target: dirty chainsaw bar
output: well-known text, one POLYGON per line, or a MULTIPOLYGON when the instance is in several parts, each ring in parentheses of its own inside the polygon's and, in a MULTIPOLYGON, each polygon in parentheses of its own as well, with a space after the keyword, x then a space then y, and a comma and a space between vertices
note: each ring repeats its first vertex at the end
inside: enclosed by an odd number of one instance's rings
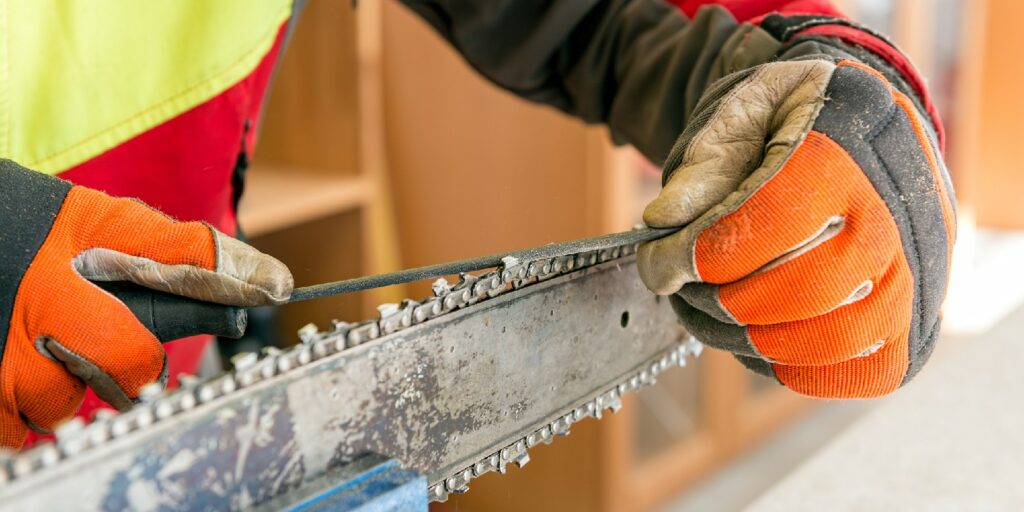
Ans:
POLYGON ((477 275, 463 273, 454 286, 438 279, 431 298, 380 307, 380 318, 355 324, 337 322, 326 332, 309 326, 298 333, 302 343, 283 351, 272 349, 235 358, 235 371, 206 380, 184 377, 180 388, 166 393, 154 385, 144 390, 142 401, 129 412, 101 414, 88 424, 72 420, 58 429, 56 442, 39 446, 7 459, 0 468, 0 503, 13 509, 133 509, 154 506, 177 509, 244 509, 258 506, 369 452, 382 453, 427 476, 431 501, 444 501, 450 493, 465 492, 471 479, 492 471, 504 472, 508 463, 527 464, 529 448, 569 433, 572 423, 621 407, 621 395, 653 383, 659 373, 700 354, 701 345, 683 330, 668 302, 644 289, 635 269, 635 239, 629 243, 571 254, 530 259, 506 257, 493 270, 477 275))

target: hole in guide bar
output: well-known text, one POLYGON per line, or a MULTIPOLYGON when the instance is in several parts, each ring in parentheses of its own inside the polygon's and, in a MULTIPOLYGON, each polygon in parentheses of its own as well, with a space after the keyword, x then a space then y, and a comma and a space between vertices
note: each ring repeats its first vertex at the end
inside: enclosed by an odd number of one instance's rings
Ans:
POLYGON ((629 313, 628 311, 625 311, 621 314, 620 319, 620 324, 622 328, 626 328, 628 326, 630 318, 629 313))

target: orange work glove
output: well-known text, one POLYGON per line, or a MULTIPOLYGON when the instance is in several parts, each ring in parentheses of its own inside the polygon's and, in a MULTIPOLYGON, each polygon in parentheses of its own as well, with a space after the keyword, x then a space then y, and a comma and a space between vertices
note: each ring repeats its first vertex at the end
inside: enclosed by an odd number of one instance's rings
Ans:
POLYGON ((948 175, 937 149, 933 129, 908 98, 892 86, 882 74, 862 63, 822 56, 763 64, 727 76, 710 87, 666 162, 664 189, 645 211, 644 222, 653 227, 686 227, 669 237, 642 245, 638 254, 640 275, 651 291, 668 296, 690 332, 709 345, 733 352, 745 365, 801 393, 824 397, 873 397, 891 392, 912 377, 929 356, 938 330, 940 305, 945 293, 955 229, 954 201, 948 175))
POLYGON ((110 196, 24 169, 7 160, 0 160, 0 327, 3 334, 0 364, 0 446, 20 447, 29 427, 45 433, 76 412, 87 384, 102 398, 119 409, 129 408, 143 385, 166 380, 165 354, 158 340, 138 322, 127 307, 89 281, 130 281, 149 288, 206 301, 237 306, 252 306, 281 303, 289 297, 294 282, 284 264, 199 222, 179 223, 139 202, 110 196))

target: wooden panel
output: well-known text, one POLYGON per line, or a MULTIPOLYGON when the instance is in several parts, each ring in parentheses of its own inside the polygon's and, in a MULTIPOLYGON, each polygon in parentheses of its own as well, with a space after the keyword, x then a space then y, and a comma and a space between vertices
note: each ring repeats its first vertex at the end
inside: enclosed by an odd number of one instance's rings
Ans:
POLYGON ((976 94, 978 120, 976 125, 977 135, 973 137, 974 148, 963 148, 971 154, 962 164, 971 170, 970 183, 971 200, 979 225, 1006 228, 1024 228, 1024 211, 1021 207, 1021 192, 1024 188, 1024 174, 1020 170, 1020 125, 1024 115, 1024 106, 1019 89, 1024 79, 1024 69, 1016 64, 1020 48, 1024 47, 1024 32, 1020 28, 1019 20, 1024 19, 1024 2, 1008 0, 995 0, 978 4, 988 4, 980 46, 975 46, 975 55, 965 56, 965 62, 972 60, 981 61, 979 90, 969 92, 976 94))
POLYGON ((573 238, 586 231, 585 178, 587 135, 581 124, 547 108, 530 105, 491 86, 469 68, 438 36, 410 13, 391 1, 385 5, 384 61, 386 81, 387 129, 392 185, 405 265, 414 266, 573 238))
POLYGON ((262 139, 257 149, 256 158, 263 162, 332 173, 356 173, 358 168, 360 123, 357 100, 357 60, 355 24, 351 1, 311 1, 301 16, 276 70, 262 124, 262 139))
POLYGON ((364 207, 371 197, 369 180, 359 175, 333 175, 308 170, 258 167, 247 172, 245 193, 240 204, 239 221, 247 236, 253 237, 287 228, 294 225, 318 219, 336 213, 364 207))

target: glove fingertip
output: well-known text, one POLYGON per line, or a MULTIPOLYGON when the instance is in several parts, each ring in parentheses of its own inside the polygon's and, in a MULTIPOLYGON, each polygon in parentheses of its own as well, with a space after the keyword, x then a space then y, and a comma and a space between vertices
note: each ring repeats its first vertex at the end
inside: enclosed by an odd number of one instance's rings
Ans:
POLYGON ((239 289, 225 293, 225 297, 212 297, 213 301, 229 303, 242 306, 277 305, 288 301, 294 288, 294 280, 290 271, 286 265, 274 257, 261 252, 255 248, 217 231, 218 259, 217 275, 225 276, 241 285, 239 289))
POLYGON ((266 256, 259 262, 253 276, 256 281, 255 285, 263 289, 268 303, 274 305, 279 305, 288 301, 294 289, 294 279, 286 265, 274 258, 266 256))
POLYGON ((665 243, 664 239, 642 243, 639 247, 637 253, 637 267, 641 280, 648 289, 657 295, 665 296, 673 294, 680 289, 685 282, 685 274, 673 260, 666 261, 666 250, 661 246, 665 243))

